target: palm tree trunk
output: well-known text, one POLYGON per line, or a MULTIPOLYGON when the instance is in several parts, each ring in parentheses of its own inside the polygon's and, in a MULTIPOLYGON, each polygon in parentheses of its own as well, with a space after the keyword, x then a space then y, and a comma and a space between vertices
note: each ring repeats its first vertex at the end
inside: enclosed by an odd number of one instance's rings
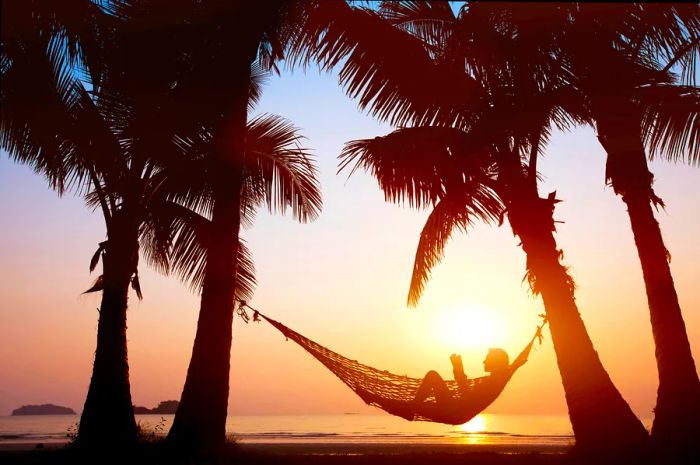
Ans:
POLYGON ((571 422, 575 436, 577 449, 587 453, 626 453, 644 448, 648 441, 648 433, 614 385, 604 368, 594 348, 579 312, 574 297, 574 284, 566 269, 560 262, 561 254, 554 237, 554 199, 541 199, 537 194, 521 192, 514 196, 508 207, 509 220, 515 234, 522 240, 522 247, 527 256, 528 278, 533 291, 542 295, 565 394, 571 422))
POLYGON ((652 190, 653 175, 649 172, 637 118, 616 119, 601 117, 598 125, 599 137, 608 155, 608 176, 616 193, 620 194, 626 205, 642 269, 646 291, 654 340, 659 382, 652 433, 652 439, 660 450, 673 451, 681 455, 700 455, 700 384, 670 268, 668 256, 659 225, 654 216, 652 202, 661 203, 652 190))
POLYGON ((672 277, 660 229, 647 196, 629 194, 622 197, 627 206, 635 241, 642 267, 650 314, 659 378, 655 416, 652 428, 652 438, 658 445, 671 450, 695 450, 696 455, 700 450, 700 384, 672 277))
POLYGON ((174 446, 196 452, 210 450, 224 443, 229 391, 230 355, 232 340, 232 329, 241 215, 241 191, 243 184, 243 155, 247 116, 247 87, 246 94, 238 100, 237 111, 229 114, 227 124, 220 129, 210 162, 214 199, 211 226, 211 236, 208 243, 206 268, 195 340, 185 383, 179 406, 167 440, 174 446))
MULTIPOLYGON (((202 49, 198 45, 194 54, 211 71, 206 88, 194 88, 205 115, 221 115, 222 119, 214 124, 211 152, 206 155, 208 175, 212 187, 214 202, 199 316, 192 354, 180 402, 167 440, 172 446, 192 452, 205 452, 221 445, 226 439, 226 422, 228 403, 231 347, 241 215, 241 195, 244 178, 244 150, 251 82, 251 65, 256 60, 267 22, 274 18, 272 6, 266 2, 230 2, 220 11, 242 21, 239 26, 231 27, 233 17, 223 17, 226 25, 208 38, 219 53, 208 50, 201 57, 202 49)), ((217 14, 217 7, 205 2, 197 7, 203 15, 217 14)), ((223 21, 218 15, 213 22, 223 21)))
POLYGON ((240 173, 239 182, 232 182, 231 191, 225 194, 218 193, 213 213, 212 224, 213 236, 208 248, 206 274, 203 286, 198 324, 190 363, 180 402, 168 440, 176 446, 193 450, 207 450, 225 442, 225 425, 227 414, 229 387, 230 355, 232 340, 232 325, 234 310, 234 293, 240 217, 240 173))
POLYGON ((97 343, 93 371, 86 400, 81 417, 77 442, 82 447, 93 449, 125 450, 136 444, 137 432, 130 391, 129 372, 127 355, 126 322, 128 291, 131 277, 135 271, 138 259, 138 236, 135 228, 128 229, 115 227, 109 234, 107 247, 103 259, 103 287, 97 332, 97 343))

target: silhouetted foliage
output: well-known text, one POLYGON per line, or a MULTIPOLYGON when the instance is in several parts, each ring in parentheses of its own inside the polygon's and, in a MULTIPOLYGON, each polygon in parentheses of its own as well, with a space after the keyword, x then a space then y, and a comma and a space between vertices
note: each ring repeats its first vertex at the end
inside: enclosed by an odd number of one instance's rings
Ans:
MULTIPOLYGON (((456 102, 468 101, 472 104, 456 109, 461 115, 442 118, 438 112, 412 111, 410 105, 397 106, 393 101, 379 99, 361 100, 373 113, 395 123, 416 125, 411 129, 402 128, 385 137, 348 143, 343 153, 342 168, 353 163, 374 173, 388 199, 434 209, 420 240, 408 302, 417 302, 431 267, 439 261, 444 244, 455 226, 464 229, 471 219, 482 218, 492 223, 505 213, 527 256, 527 278, 534 293, 543 296, 578 446, 589 451, 644 445, 647 433, 615 388, 601 364, 581 320, 574 299, 574 282, 560 262, 561 254, 554 239, 555 224, 553 214, 557 200, 554 193, 541 199, 537 191, 537 157, 548 140, 551 126, 564 128, 583 120, 583 114, 570 108, 581 99, 570 90, 571 70, 557 59, 555 43, 537 43, 535 33, 549 23, 536 18, 547 6, 533 5, 468 3, 456 16, 448 6, 435 2, 385 3, 379 10, 370 12, 346 6, 343 14, 391 23, 396 42, 402 35, 408 43, 421 42, 423 50, 400 61, 375 65, 373 50, 386 42, 373 36, 366 27, 361 43, 342 57, 341 80, 352 97, 354 88, 379 89, 414 75, 435 75, 434 84, 412 90, 421 94, 416 99, 409 89, 397 97, 407 102, 441 101, 442 83, 436 67, 478 82, 478 87, 451 88, 456 102), (347 69, 355 70, 352 85, 343 80, 347 69), (612 439, 606 440, 601 428, 608 428, 612 439), (614 421, 601 426, 601 415, 614 421), (380 74, 374 68, 387 65, 380 74), (562 98, 574 95, 573 102, 562 98), (399 110, 400 117, 391 118, 399 110)), ((333 36, 331 28, 321 28, 311 49, 315 54, 331 48, 323 42, 333 36)), ((553 10, 557 14, 569 18, 567 11, 553 10)))
MULTIPOLYGON (((126 350, 126 306, 129 285, 142 298, 137 269, 139 249, 143 250, 145 258, 161 272, 174 271, 196 289, 201 288, 212 238, 213 191, 207 154, 212 148, 212 130, 181 111, 177 78, 190 76, 184 50, 173 47, 170 35, 155 27, 148 15, 157 2, 118 2, 106 13, 89 2, 99 20, 93 21, 75 8, 87 6, 76 1, 46 12, 22 9, 17 2, 3 3, 3 53, 2 70, 2 144, 12 156, 42 172, 60 193, 70 186, 85 196, 89 207, 102 209, 108 238, 101 243, 90 261, 91 272, 103 260, 103 273, 87 292, 103 292, 94 372, 78 436, 78 444, 94 447, 102 442, 132 444, 137 436, 130 399, 126 350), (64 27, 59 21, 65 17, 97 29, 89 46, 74 45, 73 22, 64 27), (50 24, 42 29, 33 24, 12 35, 14 29, 4 23, 22 24, 24 14, 36 22, 50 24), (74 50, 94 52, 89 57, 74 50)), ((243 172, 245 187, 240 192, 242 213, 250 222, 256 208, 265 202, 274 210, 283 210, 288 202, 297 216, 307 220, 321 203, 307 151, 299 145, 300 137, 293 125, 276 116, 262 116, 252 122, 245 136, 246 167, 243 172)), ((252 258, 235 233, 237 252, 231 259, 239 271, 232 287, 237 298, 250 298, 255 283, 252 258)), ((252 93, 251 104, 258 98, 260 69, 244 91, 252 93)))

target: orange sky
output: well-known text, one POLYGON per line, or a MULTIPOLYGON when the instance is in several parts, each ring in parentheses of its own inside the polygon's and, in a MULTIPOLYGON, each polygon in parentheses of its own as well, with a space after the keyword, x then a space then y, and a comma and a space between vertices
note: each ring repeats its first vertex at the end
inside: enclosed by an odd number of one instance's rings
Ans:
MULTIPOLYGON (((301 226, 286 218, 260 213, 254 227, 243 233, 254 254, 260 284, 252 305, 332 349, 376 367, 418 377, 433 368, 450 377, 449 353, 462 352, 468 376, 483 375, 481 362, 488 346, 503 346, 513 357, 531 336, 543 306, 523 285, 524 257, 508 227, 475 226, 467 235, 457 235, 446 250, 446 260, 436 269, 419 308, 408 310, 405 300, 418 235, 427 214, 384 203, 376 183, 364 173, 349 180, 335 175, 337 155, 344 141, 384 134, 390 129, 357 112, 330 76, 298 73, 271 79, 257 112, 273 112, 292 119, 303 131, 319 159, 325 211, 317 222, 301 226), (453 329, 463 324, 463 338, 453 329)), ((94 347, 99 297, 81 295, 95 277, 88 274, 88 260, 105 234, 99 215, 88 212, 79 198, 56 198, 40 177, 8 161, 4 152, 0 163, 0 416, 23 404, 53 402, 81 410, 89 379, 94 347)), ((654 404, 657 379, 646 299, 636 251, 623 204, 603 183, 604 155, 591 129, 583 128, 570 134, 555 136, 540 167, 546 179, 540 192, 558 191, 559 243, 578 286, 577 301, 593 342, 612 378, 638 415, 649 418, 654 404)), ((374 412, 310 356, 265 324, 247 326, 238 319, 234 324, 230 408, 233 413, 315 413, 374 412)), ((143 264, 141 278, 145 299, 140 303, 132 295, 128 332, 133 400, 138 405, 154 406, 159 400, 179 398, 191 350, 199 302, 180 282, 149 272, 143 264)), ((699 169, 655 162, 656 190, 669 206, 657 215, 673 258, 672 269, 696 361, 700 352, 700 248, 699 169)), ((566 407, 549 336, 488 411, 502 413, 565 413, 566 407)))

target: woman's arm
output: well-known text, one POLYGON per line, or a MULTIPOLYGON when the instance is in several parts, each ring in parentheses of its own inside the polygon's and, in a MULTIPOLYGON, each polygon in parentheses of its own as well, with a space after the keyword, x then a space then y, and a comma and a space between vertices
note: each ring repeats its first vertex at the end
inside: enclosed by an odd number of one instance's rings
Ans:
POLYGON ((450 356, 450 360, 453 366, 453 370, 454 378, 457 383, 461 385, 463 383, 467 380, 467 376, 464 372, 461 355, 453 354, 450 356))

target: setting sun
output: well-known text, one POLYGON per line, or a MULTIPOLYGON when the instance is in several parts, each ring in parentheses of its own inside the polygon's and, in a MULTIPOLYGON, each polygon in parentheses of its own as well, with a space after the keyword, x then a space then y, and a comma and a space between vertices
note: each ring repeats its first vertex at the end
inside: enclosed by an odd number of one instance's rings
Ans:
POLYGON ((459 348, 463 347, 482 348, 492 347, 503 340, 503 327, 496 312, 476 307, 462 309, 455 309, 443 312, 437 320, 436 335, 447 344, 459 348))
POLYGON ((487 421, 485 416, 480 414, 476 416, 469 421, 459 426, 460 430, 466 433, 476 433, 480 432, 487 431, 488 427, 487 421))

